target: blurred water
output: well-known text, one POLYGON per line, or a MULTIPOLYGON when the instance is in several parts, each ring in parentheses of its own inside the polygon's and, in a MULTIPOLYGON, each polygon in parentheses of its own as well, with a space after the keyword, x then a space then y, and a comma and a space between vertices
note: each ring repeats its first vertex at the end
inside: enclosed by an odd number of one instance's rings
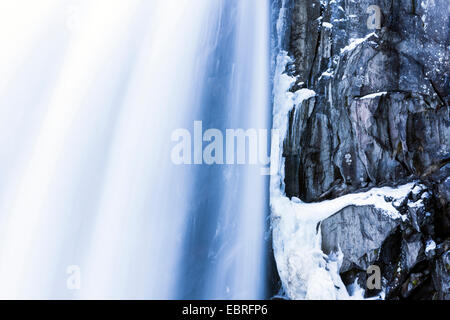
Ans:
POLYGON ((263 298, 266 294, 266 246, 265 232, 268 201, 268 178, 260 174, 260 167, 248 165, 173 165, 170 156, 172 147, 171 134, 175 129, 185 128, 193 132, 193 121, 202 120, 204 129, 269 128, 269 39, 269 2, 262 0, 156 0, 34 1, 19 0, 0 2, 0 75, 0 294, 1 298, 191 298, 263 298), (66 268, 71 265, 79 266, 81 273, 81 290, 68 290, 66 268))

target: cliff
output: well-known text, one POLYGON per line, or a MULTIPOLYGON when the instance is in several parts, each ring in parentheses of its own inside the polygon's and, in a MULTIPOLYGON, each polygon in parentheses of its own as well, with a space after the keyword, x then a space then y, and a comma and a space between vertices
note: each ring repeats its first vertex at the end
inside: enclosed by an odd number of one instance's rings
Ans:
POLYGON ((383 289, 373 291, 365 289, 364 296, 369 297, 383 292, 388 299, 418 298, 425 299, 450 299, 450 265, 449 241, 450 231, 450 136, 448 28, 449 24, 449 3, 445 0, 400 0, 396 1, 376 0, 293 0, 291 8, 288 52, 292 59, 284 71, 296 79, 289 89, 293 93, 306 89, 314 91, 315 95, 294 106, 288 114, 287 130, 283 146, 285 196, 309 203, 333 199, 383 186, 395 187, 413 182, 416 187, 394 204, 394 197, 385 197, 386 202, 392 203, 402 218, 379 219, 374 206, 348 206, 320 222, 322 249, 325 253, 342 252, 344 256, 339 272, 346 286, 356 282, 363 288, 367 277, 366 268, 373 264, 379 265, 383 276, 383 289))

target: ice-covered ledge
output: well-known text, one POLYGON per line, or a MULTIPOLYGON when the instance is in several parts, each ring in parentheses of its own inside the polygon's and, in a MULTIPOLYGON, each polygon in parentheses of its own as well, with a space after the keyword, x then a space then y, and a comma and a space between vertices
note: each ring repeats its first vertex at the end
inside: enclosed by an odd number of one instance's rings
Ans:
POLYGON ((363 193, 349 194, 335 199, 314 203, 305 203, 296 198, 290 199, 276 192, 271 198, 271 205, 273 236, 273 244, 277 266, 284 290, 289 299, 342 299, 363 298, 357 294, 350 296, 339 275, 339 271, 343 257, 341 253, 332 254, 328 256, 321 251, 321 234, 317 224, 348 206, 372 206, 378 209, 380 213, 387 216, 393 220, 399 219, 404 220, 407 216, 402 216, 392 204, 401 203, 411 192, 416 193, 422 189, 414 183, 409 183, 395 188, 385 187, 372 189, 363 193))

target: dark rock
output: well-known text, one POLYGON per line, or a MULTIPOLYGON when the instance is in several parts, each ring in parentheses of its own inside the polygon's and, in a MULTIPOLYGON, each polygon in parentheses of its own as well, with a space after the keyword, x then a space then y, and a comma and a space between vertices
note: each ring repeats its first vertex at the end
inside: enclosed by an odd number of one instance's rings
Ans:
POLYGON ((431 277, 428 275, 421 273, 412 273, 408 278, 403 284, 401 290, 401 294, 402 298, 417 299, 425 299, 434 293, 434 288, 432 284, 431 277))
POLYGON ((409 271, 419 262, 424 259, 424 248, 422 239, 420 234, 414 234, 409 240, 403 239, 402 244, 402 250, 404 265, 405 270, 409 271))
POLYGON ((441 255, 445 253, 445 252, 450 250, 450 240, 446 240, 438 245, 437 246, 435 250, 436 254, 440 256, 441 255))
POLYGON ((341 251, 344 255, 344 259, 340 270, 341 274, 354 268, 361 270, 365 270, 377 260, 382 245, 385 240, 396 229, 400 222, 391 218, 372 206, 364 206, 358 207, 354 206, 350 206, 343 209, 334 215, 326 219, 321 223, 322 241, 322 248, 325 254, 341 251))
POLYGON ((436 259, 432 269, 432 277, 434 285, 437 291, 437 299, 441 299, 450 300, 450 249, 445 252, 437 259, 436 259))
MULTIPOLYGON (((290 46, 290 50, 296 58, 295 61, 296 68, 301 78, 307 80, 316 56, 316 50, 319 40, 319 33, 320 21, 317 19, 321 16, 322 8, 319 0, 295 0, 292 12, 292 22, 290 46)), ((302 85, 298 85, 298 89, 302 85)))
MULTIPOLYGON (((424 9, 417 3, 404 0, 394 1, 319 1, 295 0, 292 15, 291 39, 290 48, 295 60, 298 81, 293 90, 305 86, 316 91, 317 97, 303 103, 291 116, 284 152, 286 159, 286 192, 288 196, 296 196, 307 202, 337 197, 368 186, 400 182, 413 177, 433 180, 433 174, 449 161, 450 147, 450 128, 448 80, 449 58, 446 49, 449 41, 446 36, 447 4, 446 0, 437 0, 424 9), (369 30, 366 23, 368 16, 366 9, 373 4, 380 6, 382 13, 382 30, 369 30), (353 39, 367 39, 352 47, 347 47, 353 39), (383 95, 366 96, 378 92, 387 92, 383 95), (436 25, 436 19, 443 19, 436 25)), ((444 205, 448 207, 448 188, 442 192, 444 205)))
MULTIPOLYGON (((330 199, 376 186, 396 185, 416 180, 427 187, 393 204, 407 220, 395 221, 384 216, 374 207, 347 207, 321 223, 323 250, 327 253, 340 249, 344 254, 341 276, 346 286, 356 281, 361 285, 365 284, 367 266, 373 263, 380 266, 383 276, 383 287, 387 299, 448 299, 448 240, 450 236, 450 139, 449 77, 450 69, 448 27, 448 0, 427 1, 426 7, 418 0, 400 0, 396 1, 370 0, 353 1, 347 0, 293 0, 292 23, 290 34, 290 52, 294 59, 295 70, 290 70, 297 78, 293 91, 303 87, 314 90, 317 94, 314 98, 304 101, 290 113, 288 130, 284 146, 286 195, 308 202, 330 199), (376 4, 381 10, 381 29, 369 30, 367 8, 376 4), (427 242, 436 244, 436 248, 427 250, 427 242)), ((378 293, 366 291, 367 297, 378 293)))

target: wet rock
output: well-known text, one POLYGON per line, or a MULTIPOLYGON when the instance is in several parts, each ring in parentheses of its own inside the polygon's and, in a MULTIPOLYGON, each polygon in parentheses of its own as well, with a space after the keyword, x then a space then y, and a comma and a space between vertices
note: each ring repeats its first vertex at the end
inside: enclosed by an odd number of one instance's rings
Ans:
POLYGON ((424 259, 424 248, 422 239, 420 234, 415 234, 407 240, 403 238, 402 245, 402 253, 404 262, 404 266, 405 270, 411 270, 419 262, 424 259))
MULTIPOLYGON (((293 0, 290 52, 294 60, 295 70, 290 70, 297 78, 293 91, 303 87, 316 91, 316 96, 304 102, 290 112, 288 130, 284 146, 286 195, 307 202, 322 201, 377 186, 402 184, 411 181, 418 181, 426 187, 393 204, 406 219, 401 221, 388 220, 373 207, 348 207, 322 222, 322 246, 326 253, 341 250, 345 256, 340 272, 346 285, 356 282, 364 286, 367 264, 379 264, 383 275, 383 288, 387 299, 448 299, 448 240, 450 236, 450 129, 449 87, 450 59, 448 53, 448 0, 405 0, 393 1, 371 0, 352 1, 346 0, 293 0), (372 11, 367 11, 372 4, 380 8, 379 24, 374 27, 367 23, 372 11)), ((366 291, 367 296, 378 294, 366 291)))
POLYGON ((434 285, 437 291, 436 299, 441 299, 450 300, 450 250, 448 250, 440 256, 435 262, 432 269, 432 277, 434 285))
POLYGON ((386 215, 378 209, 372 206, 349 206, 323 221, 321 224, 322 240, 322 250, 327 254, 340 251, 345 255, 340 270, 343 273, 352 269, 365 270, 376 261, 379 252, 383 243, 390 234, 392 234, 401 221, 395 220, 386 215))

